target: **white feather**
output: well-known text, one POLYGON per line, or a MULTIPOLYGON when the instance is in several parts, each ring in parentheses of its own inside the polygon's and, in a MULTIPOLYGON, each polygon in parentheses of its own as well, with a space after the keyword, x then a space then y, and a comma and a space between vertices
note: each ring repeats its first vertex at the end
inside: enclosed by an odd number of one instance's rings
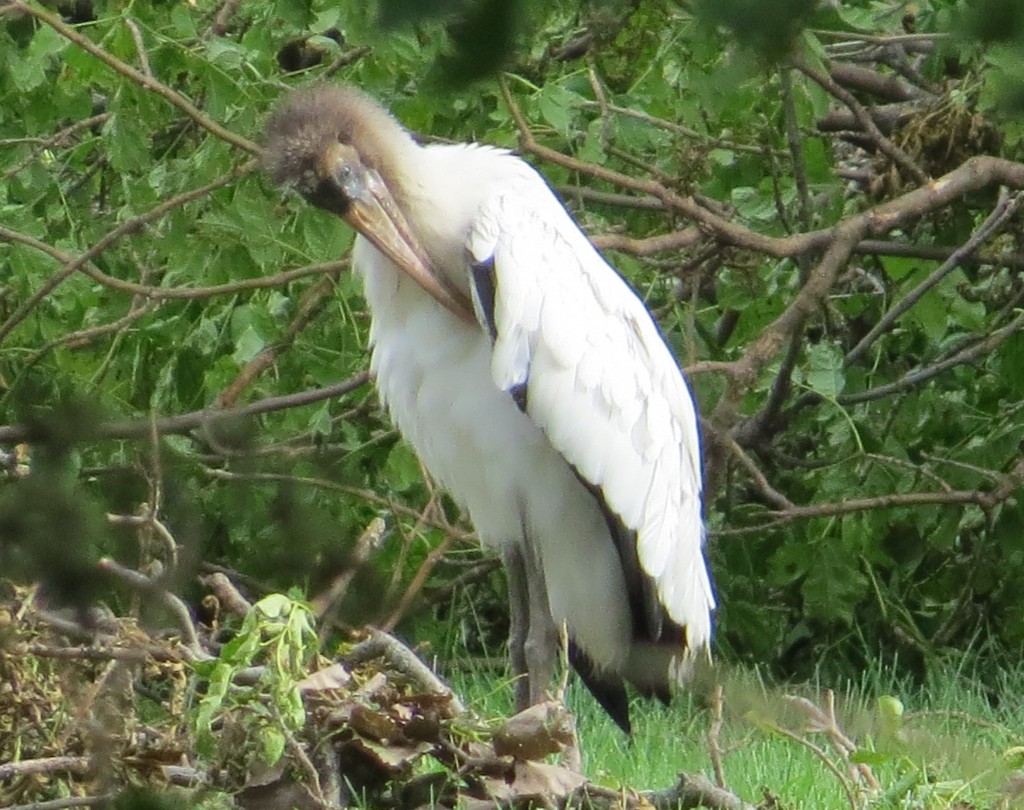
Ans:
MULTIPOLYGON (((373 313, 373 367, 381 394, 401 430, 436 478, 467 506, 482 539, 491 545, 519 541, 525 523, 545 575, 554 620, 565 620, 577 642, 598 666, 657 683, 658 675, 640 675, 636 657, 648 648, 633 644, 625 575, 599 503, 576 475, 599 487, 607 504, 637 536, 638 561, 653 581, 668 616, 688 630, 689 654, 707 646, 714 601, 704 559, 699 438, 694 403, 684 380, 644 305, 581 233, 540 176, 522 161, 497 149, 436 146, 410 153, 404 173, 417 178, 415 194, 407 194, 405 213, 435 264, 468 292, 470 263, 494 262, 496 340, 492 346, 488 323, 479 329, 456 320, 361 237, 357 242, 353 263, 365 278, 366 296, 373 313), (527 382, 527 412, 522 413, 508 392, 527 382)), ((682 649, 667 657, 657 653, 660 670, 684 655, 682 649)), ((485 320, 484 302, 473 298, 478 319, 485 320)))

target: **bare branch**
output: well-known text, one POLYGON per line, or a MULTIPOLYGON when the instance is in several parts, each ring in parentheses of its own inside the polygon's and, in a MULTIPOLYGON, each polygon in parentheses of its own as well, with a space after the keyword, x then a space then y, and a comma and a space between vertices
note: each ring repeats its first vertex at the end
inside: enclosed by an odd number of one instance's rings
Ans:
POLYGON ((247 600, 224 573, 215 572, 211 574, 199 577, 200 583, 209 588, 218 600, 221 606, 231 614, 241 617, 246 616, 252 608, 252 603, 247 600))
POLYGON ((204 287, 175 288, 154 286, 121 280, 105 274, 88 261, 81 262, 81 256, 76 257, 23 233, 0 226, 0 240, 22 244, 45 253, 65 265, 81 263, 81 268, 90 278, 112 289, 157 300, 174 299, 184 300, 205 298, 221 295, 231 295, 244 291, 282 286, 294 280, 314 275, 329 274, 349 268, 350 262, 348 258, 306 266, 272 275, 204 287))
POLYGON ((333 272, 325 276, 304 293, 298 304, 297 311, 280 339, 272 345, 265 348, 246 364, 236 377, 217 397, 216 406, 220 408, 229 408, 234 406, 241 393, 264 371, 274 365, 283 353, 292 346, 295 340, 308 325, 313 322, 334 292, 340 267, 333 272))
POLYGON ((846 88, 852 90, 859 90, 879 99, 890 102, 904 102, 932 96, 913 84, 894 76, 881 73, 873 69, 836 60, 829 65, 829 73, 834 80, 846 88))
POLYGON ((87 773, 90 767, 89 758, 82 756, 60 756, 46 758, 23 760, 18 762, 0 763, 0 781, 5 781, 19 776, 42 775, 60 772, 87 773))
POLYGON ((2 810, 63 810, 67 808, 102 806, 107 807, 116 797, 111 792, 92 796, 76 796, 16 805, 5 806, 2 810))
POLYGON ((749 456, 731 436, 726 435, 722 438, 728 448, 750 475, 762 493, 768 501, 785 510, 795 508, 794 504, 783 494, 777 491, 767 480, 764 475, 749 456))
POLYGON ((193 618, 188 607, 180 598, 163 588, 153 579, 139 572, 121 565, 110 558, 103 558, 98 563, 99 569, 113 575, 118 579, 128 584, 137 590, 156 596, 168 607, 177 620, 184 639, 186 648, 193 660, 204 660, 211 657, 203 648, 198 636, 193 618))
POLYGON ((852 785, 843 773, 831 760, 825 750, 803 736, 776 724, 769 723, 768 727, 774 732, 789 739, 812 752, 817 759, 825 766, 827 770, 835 776, 842 788, 849 804, 851 810, 859 810, 857 798, 852 785))
POLYGON ((463 714, 465 709, 460 700, 445 683, 422 662, 410 648, 388 633, 373 629, 369 639, 360 643, 342 658, 343 662, 351 667, 382 656, 387 662, 390 668, 411 678, 416 685, 424 690, 449 697, 452 702, 452 709, 455 714, 463 714))
POLYGON ((981 340, 975 342, 946 359, 909 373, 894 382, 856 393, 844 394, 837 398, 838 402, 843 405, 879 399, 914 387, 954 367, 972 362, 990 353, 1007 339, 1024 328, 1024 312, 1010 323, 981 340))
POLYGON ((379 548, 385 534, 386 524, 382 518, 377 517, 371 520, 356 542, 344 569, 330 584, 326 589, 311 600, 311 609, 324 628, 331 623, 333 609, 339 606, 356 574, 369 559, 373 552, 379 548))
MULTIPOLYGON (((160 435, 186 434, 198 428, 208 428, 220 422, 230 421, 238 418, 303 406, 324 400, 341 397, 367 384, 370 378, 369 372, 364 371, 334 385, 293 394, 265 398, 241 407, 228 410, 205 409, 175 416, 153 419, 152 424, 160 435)), ((95 439, 124 439, 147 437, 152 422, 147 418, 143 419, 104 422, 92 427, 88 435, 95 439)), ((38 426, 15 425, 11 426, 0 426, 0 443, 14 443, 46 439, 45 435, 38 426)))
POLYGON ((859 360, 880 335, 889 330, 899 317, 921 300, 924 295, 960 266, 963 259, 972 255, 1001 228, 1003 224, 1016 214, 1024 200, 1024 194, 1019 193, 1010 195, 1003 189, 1000 195, 999 201, 982 224, 966 242, 952 253, 942 265, 924 279, 899 302, 888 310, 885 314, 844 358, 844 364, 849 365, 859 360))
POLYGON ((442 531, 460 541, 476 542, 476 537, 474 533, 462 531, 448 523, 430 519, 418 510, 393 501, 367 489, 343 484, 328 479, 286 475, 275 473, 240 473, 213 468, 207 468, 203 471, 212 478, 229 481, 289 482, 322 488, 354 496, 389 509, 398 514, 413 518, 442 531))
POLYGON ((15 0, 9 7, 34 17, 52 28, 67 39, 104 63, 119 74, 134 81, 140 86, 158 95, 183 112, 201 127, 217 137, 253 155, 259 155, 261 151, 258 145, 220 125, 201 111, 190 101, 173 89, 115 57, 63 22, 58 16, 23 2, 15 0))
MULTIPOLYGON (((175 196, 144 213, 129 219, 107 234, 84 253, 65 263, 64 267, 14 312, 0 327, 0 343, 4 340, 37 304, 72 274, 81 269, 91 276, 93 275, 87 266, 90 262, 123 237, 162 217, 171 211, 188 203, 206 196, 216 189, 226 186, 253 170, 256 166, 256 161, 250 161, 234 168, 232 172, 204 186, 175 196)), ((48 245, 4 228, 0 228, 0 239, 28 244, 53 256, 56 250, 48 245)), ((137 288, 130 292, 141 292, 137 288)))
POLYGON ((929 177, 906 153, 884 135, 875 123, 867 109, 848 91, 840 85, 830 76, 798 60, 794 65, 798 70, 848 107, 865 133, 870 136, 875 145, 898 166, 906 172, 919 184, 928 183, 929 177))
POLYGON ((721 684, 716 684, 712 698, 712 718, 707 737, 710 758, 715 776, 715 782, 718 788, 726 788, 723 763, 723 753, 720 738, 723 721, 723 688, 721 684))

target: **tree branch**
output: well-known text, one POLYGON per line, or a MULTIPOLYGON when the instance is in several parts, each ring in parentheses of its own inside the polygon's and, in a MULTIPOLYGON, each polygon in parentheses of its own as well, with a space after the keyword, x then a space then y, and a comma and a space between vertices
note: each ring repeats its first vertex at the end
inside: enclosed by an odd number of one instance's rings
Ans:
MULTIPOLYGON (((265 398, 234 409, 226 410, 205 409, 175 416, 150 419, 121 420, 101 423, 92 427, 88 436, 94 439, 133 439, 147 437, 152 426, 159 435, 175 435, 186 434, 197 428, 211 426, 224 421, 306 405, 328 399, 341 397, 367 384, 370 379, 369 372, 364 371, 334 385, 293 394, 265 398)), ((0 443, 14 443, 38 441, 46 438, 46 430, 36 425, 0 426, 0 443)))
POLYGON ((133 81, 142 87, 158 95, 183 112, 201 127, 217 137, 253 155, 259 155, 262 151, 257 144, 225 128, 206 115, 181 94, 152 77, 117 58, 61 21, 56 15, 18 0, 14 0, 9 7, 31 16, 51 27, 61 35, 99 60, 119 74, 133 81))
MULTIPOLYGON (((256 161, 250 161, 236 167, 228 174, 202 187, 177 195, 142 214, 131 218, 109 232, 85 252, 65 263, 64 267, 25 302, 0 326, 0 344, 37 304, 65 280, 80 269, 85 269, 88 275, 93 275, 86 266, 94 259, 123 237, 140 229, 145 225, 190 202, 206 196, 215 190, 230 184, 256 167, 256 161)), ((17 241, 34 247, 56 257, 57 250, 44 243, 0 226, 0 239, 7 241, 17 241)), ((130 292, 140 292, 133 288, 130 292)))
POLYGON ((1020 193, 1009 196, 1003 188, 998 202, 982 224, 967 241, 953 252, 942 265, 924 279, 901 300, 890 309, 848 353, 844 359, 844 365, 851 365, 863 356, 878 337, 890 329, 901 316, 923 298, 924 295, 960 266, 964 258, 974 255, 986 241, 990 239, 999 228, 1019 210, 1024 196, 1020 193))

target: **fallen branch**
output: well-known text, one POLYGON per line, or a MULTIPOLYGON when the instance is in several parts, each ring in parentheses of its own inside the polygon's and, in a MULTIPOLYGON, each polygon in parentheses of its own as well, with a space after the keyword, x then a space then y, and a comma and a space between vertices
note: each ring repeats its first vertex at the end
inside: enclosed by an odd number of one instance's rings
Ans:
POLYGON ((420 688, 427 692, 442 695, 450 699, 453 713, 458 714, 465 713, 465 707, 455 693, 428 667, 420 660, 412 650, 392 635, 378 630, 370 630, 370 637, 359 644, 341 658, 342 662, 352 668, 371 660, 382 657, 390 668, 408 677, 420 688))
POLYGON ((109 557, 99 560, 98 567, 101 571, 109 573, 139 591, 155 596, 167 606, 175 617, 182 633, 188 655, 193 660, 206 660, 212 657, 203 647, 199 639, 193 618, 188 607, 179 597, 160 586, 158 582, 139 572, 121 565, 109 557))
POLYGON ((18 762, 0 763, 0 781, 4 781, 21 776, 44 775, 62 772, 81 774, 87 773, 90 768, 90 761, 88 757, 82 756, 59 756, 43 758, 24 760, 18 762))

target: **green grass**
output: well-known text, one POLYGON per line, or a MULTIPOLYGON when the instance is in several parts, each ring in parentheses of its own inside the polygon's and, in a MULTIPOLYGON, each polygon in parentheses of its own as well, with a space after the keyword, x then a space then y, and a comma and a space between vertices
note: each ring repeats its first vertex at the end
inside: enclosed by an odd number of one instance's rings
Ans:
MULTIPOLYGON (((753 672, 719 669, 710 678, 723 686, 723 723, 719 739, 727 788, 755 805, 763 802, 765 788, 788 810, 850 807, 850 799, 840 780, 809 747, 777 730, 782 728, 825 751, 853 792, 857 808, 969 808, 1024 806, 1024 798, 1014 804, 998 805, 1014 768, 1024 766, 1024 667, 1012 672, 977 672, 967 660, 939 669, 921 686, 900 679, 896 669, 879 667, 852 683, 781 686, 764 684, 753 672), (808 731, 808 715, 787 701, 785 695, 799 695, 822 707, 826 688, 834 689, 838 724, 855 743, 880 786, 870 791, 853 778, 825 734, 808 731), (896 697, 904 706, 902 717, 879 711, 879 697, 896 697)), ((612 788, 661 789, 674 785, 681 770, 713 776, 707 736, 712 717, 710 708, 693 695, 679 695, 670 708, 649 701, 635 701, 632 708, 634 729, 632 742, 619 732, 577 682, 568 689, 567 702, 577 716, 587 777, 612 788)), ((453 676, 454 687, 481 717, 499 717, 510 712, 511 685, 499 674, 470 667, 453 676)))

